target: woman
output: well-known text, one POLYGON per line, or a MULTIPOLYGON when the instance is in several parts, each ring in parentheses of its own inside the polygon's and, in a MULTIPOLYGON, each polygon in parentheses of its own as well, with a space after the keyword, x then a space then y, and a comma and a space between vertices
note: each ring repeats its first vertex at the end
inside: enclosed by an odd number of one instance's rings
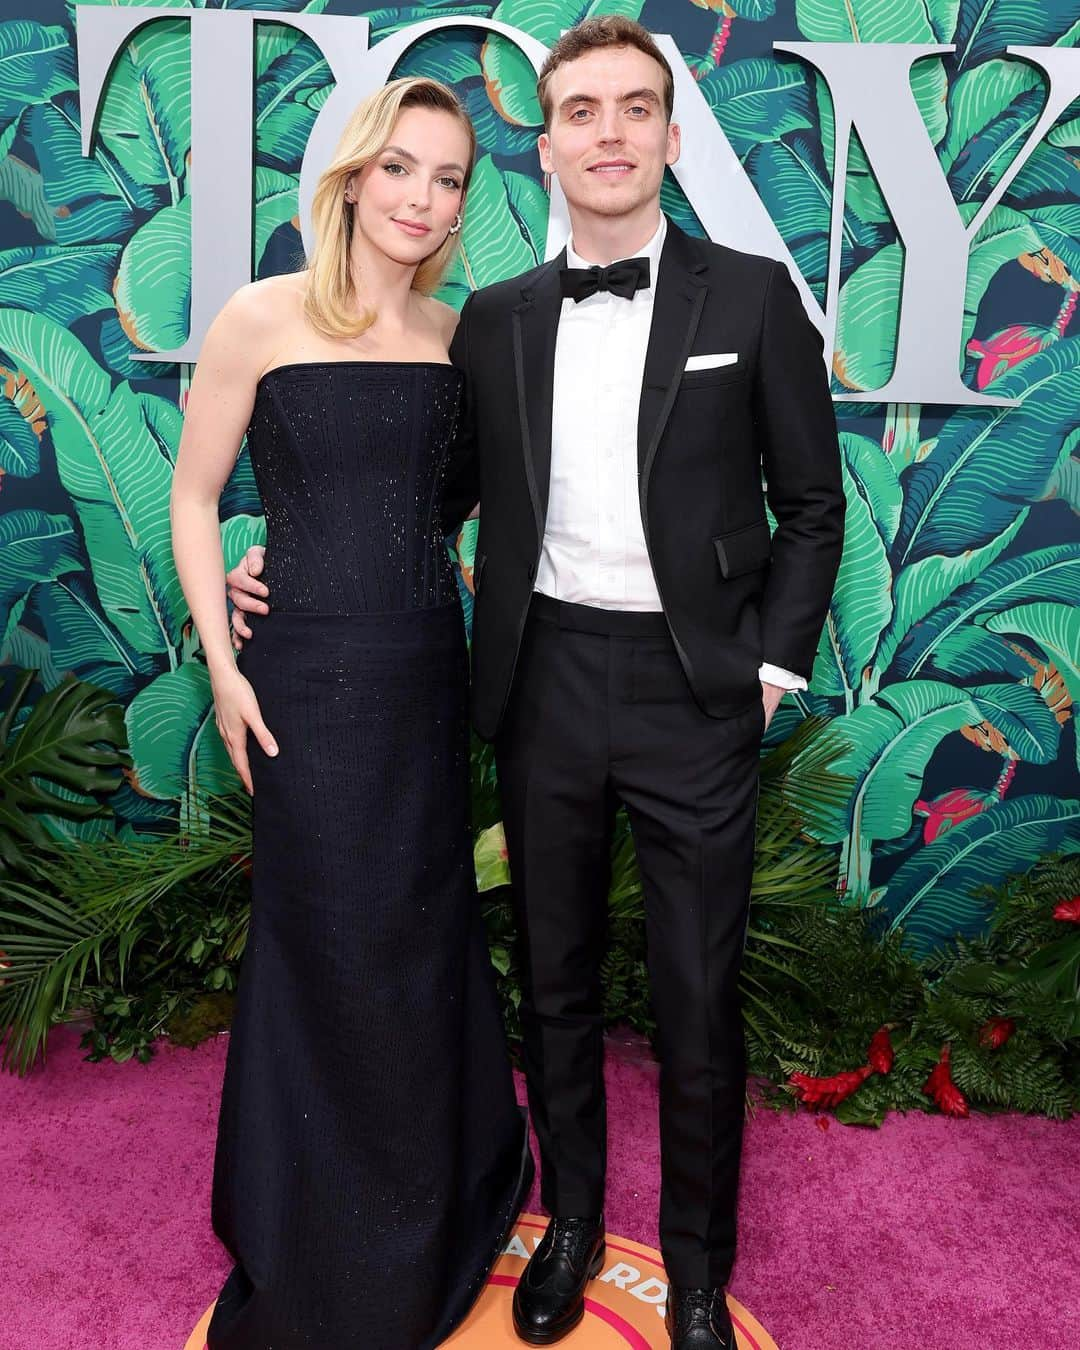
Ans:
POLYGON ((213 1227, 237 1262, 218 1300, 207 1337, 211 1350, 417 1350, 438 1345, 463 1318, 481 1287, 532 1180, 524 1118, 516 1106, 472 873, 463 619, 438 523, 441 470, 455 429, 462 379, 447 360, 455 313, 429 297, 455 247, 476 142, 471 124, 450 90, 429 79, 395 80, 356 110, 313 200, 315 248, 306 271, 250 284, 232 297, 209 331, 190 393, 172 499, 175 558, 210 669, 218 728, 253 802, 253 903, 224 1082, 212 1198, 213 1227), (268 525, 267 572, 276 603, 237 665, 230 645, 216 504, 246 431, 268 525))

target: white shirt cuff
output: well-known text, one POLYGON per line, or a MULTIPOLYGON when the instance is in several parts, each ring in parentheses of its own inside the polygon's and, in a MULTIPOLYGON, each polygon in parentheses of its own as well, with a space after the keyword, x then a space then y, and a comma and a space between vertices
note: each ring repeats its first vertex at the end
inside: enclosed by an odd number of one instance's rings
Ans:
POLYGON ((780 687, 787 691, 805 690, 808 686, 806 680, 783 668, 763 662, 758 671, 759 681, 780 687))

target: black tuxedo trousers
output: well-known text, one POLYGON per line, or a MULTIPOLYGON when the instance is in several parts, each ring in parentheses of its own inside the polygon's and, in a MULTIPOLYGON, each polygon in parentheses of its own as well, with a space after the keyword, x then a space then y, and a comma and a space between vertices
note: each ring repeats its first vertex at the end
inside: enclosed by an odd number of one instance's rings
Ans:
POLYGON ((658 1031, 662 1184, 660 1218, 661 1244, 669 1278, 680 1286, 711 1287, 727 1282, 735 1252, 736 1204, 745 1092, 745 1054, 737 985, 748 917, 763 710, 760 700, 727 719, 705 715, 694 699, 662 615, 598 610, 533 596, 514 687, 495 746, 521 948, 524 1057, 530 1108, 541 1148, 543 1204, 557 1217, 597 1215, 603 1211, 606 1150, 600 966, 604 952, 613 819, 620 801, 629 813, 644 887, 650 984, 658 1031))

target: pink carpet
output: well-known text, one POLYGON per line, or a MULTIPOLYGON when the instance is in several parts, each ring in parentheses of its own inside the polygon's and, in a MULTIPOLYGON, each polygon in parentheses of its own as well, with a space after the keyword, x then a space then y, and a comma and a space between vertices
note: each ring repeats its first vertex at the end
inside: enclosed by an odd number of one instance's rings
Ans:
MULTIPOLYGON (((782 1350, 1074 1350, 1080 1345, 1080 1120, 1062 1124, 1012 1115, 955 1122, 936 1117, 891 1118, 879 1132, 844 1128, 805 1113, 783 1117, 761 1109, 748 1124, 741 1208, 742 1247, 731 1291, 769 1330, 782 1350)), ((26 1079, 0 1078, 0 1136, 5 1213, 0 1235, 0 1347, 4 1350, 178 1350, 227 1273, 228 1261, 209 1228, 208 1201, 216 1111, 227 1042, 222 1036, 191 1051, 163 1044, 150 1066, 83 1063, 74 1029, 55 1032, 47 1066, 26 1079)), ((633 1045, 613 1044, 607 1074, 611 1130, 608 1230, 655 1246, 658 1172, 654 1068, 633 1045)))

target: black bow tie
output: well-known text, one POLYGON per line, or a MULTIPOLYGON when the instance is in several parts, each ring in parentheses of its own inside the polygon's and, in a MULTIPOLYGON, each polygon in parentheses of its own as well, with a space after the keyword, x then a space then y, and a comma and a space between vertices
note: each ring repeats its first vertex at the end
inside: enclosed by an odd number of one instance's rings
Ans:
POLYGON ((599 292, 607 291, 627 299, 632 299, 637 290, 647 288, 650 283, 650 260, 643 256, 615 262, 606 267, 594 266, 584 269, 564 268, 560 274, 561 295, 565 298, 571 298, 577 303, 599 292))

